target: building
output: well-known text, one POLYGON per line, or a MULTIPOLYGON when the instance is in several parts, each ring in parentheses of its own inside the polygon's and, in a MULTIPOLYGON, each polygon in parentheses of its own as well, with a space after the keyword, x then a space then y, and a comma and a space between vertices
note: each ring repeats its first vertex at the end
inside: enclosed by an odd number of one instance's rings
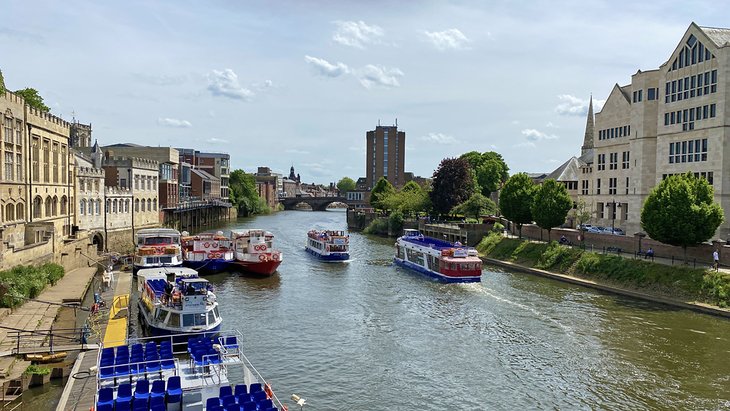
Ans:
POLYGON ((214 200, 220 200, 221 198, 220 179, 201 169, 192 168, 191 170, 191 198, 197 200, 203 200, 207 201, 214 200))
POLYGON ((209 174, 214 176, 219 179, 220 195, 216 197, 228 202, 229 198, 230 155, 223 153, 212 153, 202 152, 192 149, 178 148, 180 158, 178 162, 185 162, 189 164, 194 168, 202 170, 209 174))
POLYGON ((283 193, 283 178, 281 174, 271 172, 270 167, 258 167, 257 172, 253 174, 255 181, 259 197, 264 199, 269 208, 273 210, 277 208, 280 195, 283 193))
POLYGON ((394 186, 398 188, 402 187, 405 183, 404 162, 405 164, 405 132, 397 130, 397 120, 395 126, 382 126, 378 125, 375 130, 366 132, 366 170, 367 188, 371 190, 374 185, 381 177, 385 177, 394 186))
MULTIPOLYGON (((74 157, 76 169, 75 190, 77 200, 75 204, 76 210, 75 217, 74 230, 87 231, 90 235, 92 239, 92 243, 96 245, 98 251, 104 251, 104 238, 105 218, 104 214, 105 188, 104 184, 105 176, 105 172, 101 165, 101 159, 96 163, 79 153, 74 153, 74 157)), ((94 149, 100 150, 96 144, 94 149)))
MULTIPOLYGON (((730 186, 726 177, 730 174, 730 156, 725 148, 730 144, 730 78, 730 29, 701 27, 692 22, 667 60, 656 69, 636 72, 627 86, 614 85, 601 111, 595 114, 589 112, 579 166, 578 197, 585 200, 593 214, 592 224, 618 227, 630 234, 641 231, 640 215, 643 204, 652 189, 663 179, 670 175, 689 172, 708 181, 714 188, 715 199, 727 213, 730 208, 730 186)), ((726 220, 718 229, 716 237, 727 239, 730 232, 730 221, 726 220)))
POLYGON ((24 101, 21 97, 10 93, 0 96, 0 133, 3 144, 2 155, 0 155, 0 190, 3 194, 0 198, 0 220, 2 228, 2 243, 7 244, 8 248, 20 248, 26 245, 25 238, 25 224, 28 220, 28 198, 27 163, 30 150, 25 131, 26 127, 24 101))
MULTIPOLYGON (((114 194, 130 191, 131 195, 129 199, 133 206, 130 205, 130 223, 133 230, 158 226, 160 222, 158 192, 159 162, 145 158, 125 157, 115 157, 112 150, 106 150, 103 162, 103 167, 105 171, 105 187, 115 188, 114 194)), ((114 198, 109 196, 110 192, 107 192, 106 205, 111 208, 111 213, 114 213, 114 198)), ((126 199, 126 195, 119 194, 118 201, 123 197, 126 199)), ((117 203, 117 213, 119 213, 119 201, 117 203)), ((121 207, 126 207, 123 202, 121 207)))

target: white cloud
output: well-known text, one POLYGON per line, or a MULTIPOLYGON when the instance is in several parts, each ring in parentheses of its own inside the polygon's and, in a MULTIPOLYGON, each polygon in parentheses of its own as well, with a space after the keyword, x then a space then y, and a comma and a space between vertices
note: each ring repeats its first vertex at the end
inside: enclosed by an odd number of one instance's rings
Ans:
POLYGON ((468 45, 471 41, 459 30, 454 28, 443 31, 435 32, 424 31, 424 33, 430 42, 439 50, 445 50, 449 49, 458 50, 469 49, 468 45))
POLYGON ((239 82, 238 77, 232 69, 225 69, 221 71, 213 70, 207 75, 209 84, 208 85, 208 90, 215 96, 221 96, 241 100, 250 100, 255 94, 250 90, 241 86, 239 82))
POLYGON ((158 125, 170 127, 187 128, 193 127, 190 121, 171 118, 157 118, 158 125))
POLYGON ((549 121, 545 126, 549 128, 559 128, 559 126, 558 126, 553 123, 549 121))
POLYGON ((211 144, 228 143, 229 141, 225 139, 215 138, 216 137, 212 137, 205 140, 205 142, 211 144))
POLYGON ((350 72, 348 66, 343 63, 339 62, 333 64, 323 59, 306 55, 304 60, 311 65, 317 74, 322 76, 335 78, 350 72))
MULTIPOLYGON (((561 115, 582 116, 587 116, 589 103, 589 99, 584 100, 568 94, 564 94, 562 95, 558 95, 558 99, 562 102, 554 108, 556 112, 561 115)), ((593 99, 594 113, 601 110, 601 109, 606 100, 599 100, 593 99)))
POLYGON ((375 25, 369 26, 362 21, 335 21, 334 23, 337 27, 332 39, 336 42, 343 45, 362 49, 369 44, 376 44, 380 43, 380 39, 384 36, 384 30, 380 27, 375 25))
POLYGON ((426 141, 431 143, 442 144, 453 144, 458 142, 454 137, 450 135, 446 135, 442 133, 429 133, 426 135, 421 137, 421 140, 426 141))
POLYGON ((524 129, 520 132, 529 140, 531 141, 548 140, 552 140, 560 138, 555 135, 549 135, 545 133, 535 129, 524 129))
POLYGON ((382 66, 377 66, 369 64, 357 72, 357 76, 361 84, 368 89, 374 86, 379 86, 388 88, 393 87, 399 87, 400 85, 398 78, 404 76, 404 74, 399 68, 386 68, 382 66))
POLYGON ((528 141, 529 142, 524 142, 513 145, 513 148, 536 148, 536 146, 534 142, 528 141))

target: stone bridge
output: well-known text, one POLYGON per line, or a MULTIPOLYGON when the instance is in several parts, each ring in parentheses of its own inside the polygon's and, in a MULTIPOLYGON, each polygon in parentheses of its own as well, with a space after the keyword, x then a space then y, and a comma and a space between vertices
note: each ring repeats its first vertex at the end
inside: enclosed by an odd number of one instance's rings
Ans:
POLYGON ((347 199, 344 197, 284 197, 286 198, 281 198, 279 202, 283 205, 285 210, 292 210, 296 208, 297 204, 303 203, 307 204, 315 211, 325 211, 330 204, 338 202, 347 204, 347 199))

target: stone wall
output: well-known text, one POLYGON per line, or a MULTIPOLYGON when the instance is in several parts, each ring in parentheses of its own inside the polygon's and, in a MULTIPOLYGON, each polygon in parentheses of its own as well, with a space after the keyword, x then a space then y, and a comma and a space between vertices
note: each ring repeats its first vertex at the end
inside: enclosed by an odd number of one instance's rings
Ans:
POLYGON ((132 254, 134 251, 134 244, 132 230, 133 229, 129 228, 115 231, 108 231, 107 246, 109 252, 124 254, 132 254))

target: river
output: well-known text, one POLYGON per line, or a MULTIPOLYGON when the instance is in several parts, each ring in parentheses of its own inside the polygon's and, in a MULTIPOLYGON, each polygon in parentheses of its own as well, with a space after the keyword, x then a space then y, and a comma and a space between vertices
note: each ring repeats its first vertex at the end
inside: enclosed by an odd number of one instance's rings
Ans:
POLYGON ((264 228, 276 234, 275 245, 284 252, 284 261, 275 275, 264 279, 225 274, 207 277, 215 284, 226 327, 242 330, 248 357, 284 400, 294 393, 307 399, 309 410, 444 410, 578 409, 649 410, 659 409, 706 410, 730 408, 730 322, 718 318, 600 292, 539 277, 487 268, 480 284, 439 284, 391 264, 394 240, 351 233, 351 263, 328 264, 317 261, 303 251, 306 232, 312 228, 346 229, 345 213, 338 211, 317 212, 288 211, 231 222, 226 228, 264 228))

